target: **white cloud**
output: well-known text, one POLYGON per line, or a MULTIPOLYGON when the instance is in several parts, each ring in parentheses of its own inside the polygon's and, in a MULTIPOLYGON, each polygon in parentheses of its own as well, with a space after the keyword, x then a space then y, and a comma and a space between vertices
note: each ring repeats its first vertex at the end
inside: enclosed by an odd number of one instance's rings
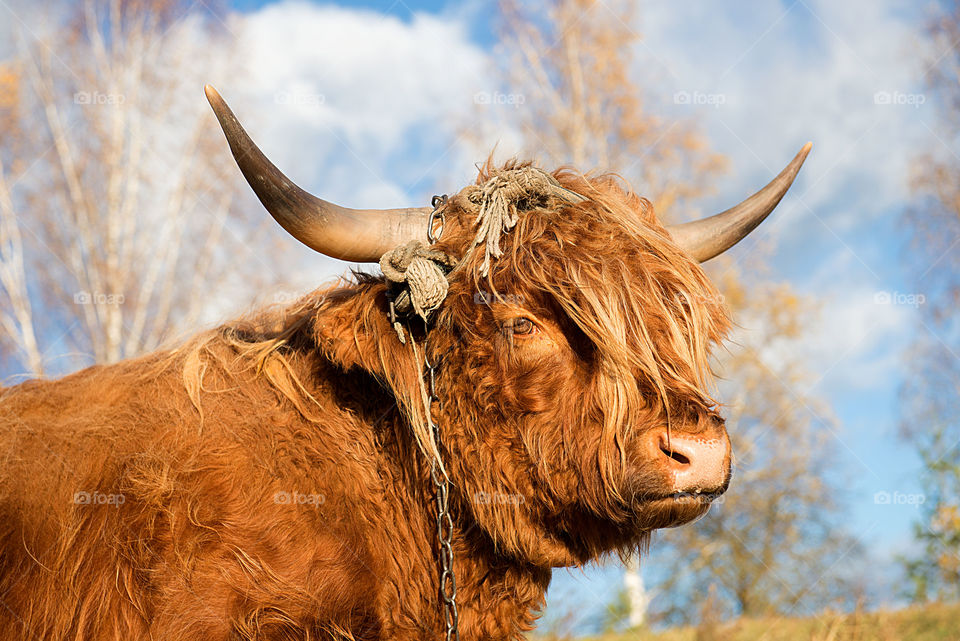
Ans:
POLYGON ((808 347, 806 354, 810 368, 832 384, 828 387, 835 395, 839 384, 844 392, 853 389, 871 389, 888 385, 897 379, 902 367, 901 352, 905 346, 916 308, 904 299, 905 294, 887 290, 858 290, 845 292, 842 296, 832 296, 826 300, 818 320, 810 330, 810 334, 820 338, 808 347))
POLYGON ((469 41, 465 25, 457 19, 416 13, 410 22, 372 12, 284 0, 235 21, 246 69, 242 115, 245 111, 262 146, 291 176, 329 198, 357 206, 409 206, 409 191, 421 198, 431 187, 437 165, 460 161, 455 143, 454 115, 471 109, 476 88, 486 83, 486 54, 469 41))
POLYGON ((811 391, 819 395, 825 392, 835 401, 854 392, 885 388, 898 378, 901 368, 901 352, 905 348, 913 316, 917 308, 910 294, 890 290, 848 289, 840 293, 834 291, 817 297, 817 311, 800 340, 774 341, 758 346, 754 334, 762 320, 742 316, 736 319, 740 328, 733 337, 731 348, 734 352, 744 346, 756 351, 772 372, 783 371, 784 363, 801 363, 810 376, 811 391))
POLYGON ((894 3, 863 0, 842 3, 812 0, 789 3, 757 3, 721 12, 711 3, 685 4, 682 12, 672 2, 651 2, 645 7, 643 28, 646 39, 641 55, 659 64, 669 100, 677 90, 722 95, 726 101, 717 107, 680 105, 674 111, 702 118, 715 140, 715 147, 733 158, 732 189, 722 189, 723 196, 740 197, 744 185, 760 185, 779 169, 807 139, 815 145, 795 191, 805 204, 779 218, 774 230, 782 237, 804 238, 803 222, 815 213, 840 234, 885 213, 890 203, 906 199, 908 166, 919 141, 930 136, 923 122, 930 120, 930 105, 884 104, 884 92, 895 102, 920 92, 917 58, 906 49, 919 35, 917 26, 895 12, 894 3))
POLYGON ((845 247, 825 256, 799 287, 809 295, 816 297, 819 307, 815 322, 807 330, 808 339, 798 347, 809 369, 822 377, 821 389, 827 390, 837 399, 853 390, 887 389, 898 384, 902 371, 902 354, 909 342, 919 308, 924 302, 922 295, 886 281, 877 281, 866 273, 857 254, 845 247))

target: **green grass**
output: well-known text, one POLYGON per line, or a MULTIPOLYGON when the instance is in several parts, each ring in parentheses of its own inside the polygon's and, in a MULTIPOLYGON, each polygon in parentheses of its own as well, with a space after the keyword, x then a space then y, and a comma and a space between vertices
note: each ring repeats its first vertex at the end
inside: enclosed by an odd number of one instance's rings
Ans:
POLYGON ((741 619, 709 626, 675 628, 656 633, 639 631, 593 637, 590 641, 892 641, 960 641, 960 604, 931 604, 897 611, 858 612, 847 614, 826 613, 808 618, 741 619))

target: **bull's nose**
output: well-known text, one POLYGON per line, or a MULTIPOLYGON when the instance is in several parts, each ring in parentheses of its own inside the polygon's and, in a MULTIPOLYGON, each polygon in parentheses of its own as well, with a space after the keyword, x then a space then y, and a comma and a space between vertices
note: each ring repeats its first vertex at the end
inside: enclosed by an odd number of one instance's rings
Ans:
POLYGON ((721 490, 725 485, 729 475, 731 447, 728 437, 721 427, 720 433, 690 435, 674 432, 668 436, 666 432, 659 435, 659 448, 660 460, 672 478, 674 491, 679 492, 709 492, 721 490))

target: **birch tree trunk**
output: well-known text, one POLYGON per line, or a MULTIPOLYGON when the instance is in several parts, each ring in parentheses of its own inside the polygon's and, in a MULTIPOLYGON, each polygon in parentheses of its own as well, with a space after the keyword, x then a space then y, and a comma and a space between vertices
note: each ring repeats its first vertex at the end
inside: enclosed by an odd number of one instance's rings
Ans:
POLYGON ((627 594, 628 614, 628 624, 631 629, 640 628, 646 624, 646 614, 650 599, 645 587, 641 571, 639 555, 631 555, 629 561, 625 564, 624 585, 627 594))
POLYGON ((37 376, 95 362, 110 363, 152 350, 183 328, 194 326, 224 280, 243 270, 229 260, 244 250, 242 232, 225 234, 228 217, 240 230, 242 223, 233 194, 245 193, 236 172, 224 159, 224 146, 202 94, 203 84, 228 71, 233 42, 187 3, 174 0, 82 0, 66 18, 50 9, 49 23, 60 25, 39 38, 27 24, 19 28, 16 58, 0 65, 16 99, 1 105, 0 156, 0 343, 10 346, 14 370, 37 376), (22 171, 4 171, 3 158, 22 171))

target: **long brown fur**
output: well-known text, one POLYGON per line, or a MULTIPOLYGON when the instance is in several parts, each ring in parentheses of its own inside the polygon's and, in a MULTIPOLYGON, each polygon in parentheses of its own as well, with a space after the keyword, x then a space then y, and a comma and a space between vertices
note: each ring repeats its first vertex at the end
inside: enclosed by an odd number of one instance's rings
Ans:
MULTIPOLYGON (((0 638, 48 640, 437 639, 442 631, 433 493, 423 441, 424 412, 419 389, 422 366, 410 345, 401 344, 387 319, 386 286, 380 277, 360 276, 317 291, 294 305, 222 326, 172 349, 115 365, 90 368, 56 381, 33 381, 0 391, 0 638)), ((450 478, 461 639, 516 639, 533 627, 554 567, 575 565, 645 545, 652 529, 680 524, 703 514, 706 504, 666 499, 664 475, 637 444, 652 429, 696 431, 717 418, 710 390, 709 351, 729 327, 719 296, 698 265, 673 244, 648 204, 612 177, 585 178, 569 170, 555 173, 564 186, 589 198, 583 204, 529 203, 516 228, 500 241, 506 252, 485 280, 476 276, 482 254, 468 251, 475 221, 467 203, 452 198, 441 248, 464 259, 450 276, 450 293, 427 332, 415 323, 408 329, 439 366, 438 397, 432 412, 442 431, 441 454, 450 478), (532 340, 511 335, 509 321, 520 313, 536 316, 545 329, 532 340)), ((494 168, 486 166, 477 180, 482 183, 494 168)))

